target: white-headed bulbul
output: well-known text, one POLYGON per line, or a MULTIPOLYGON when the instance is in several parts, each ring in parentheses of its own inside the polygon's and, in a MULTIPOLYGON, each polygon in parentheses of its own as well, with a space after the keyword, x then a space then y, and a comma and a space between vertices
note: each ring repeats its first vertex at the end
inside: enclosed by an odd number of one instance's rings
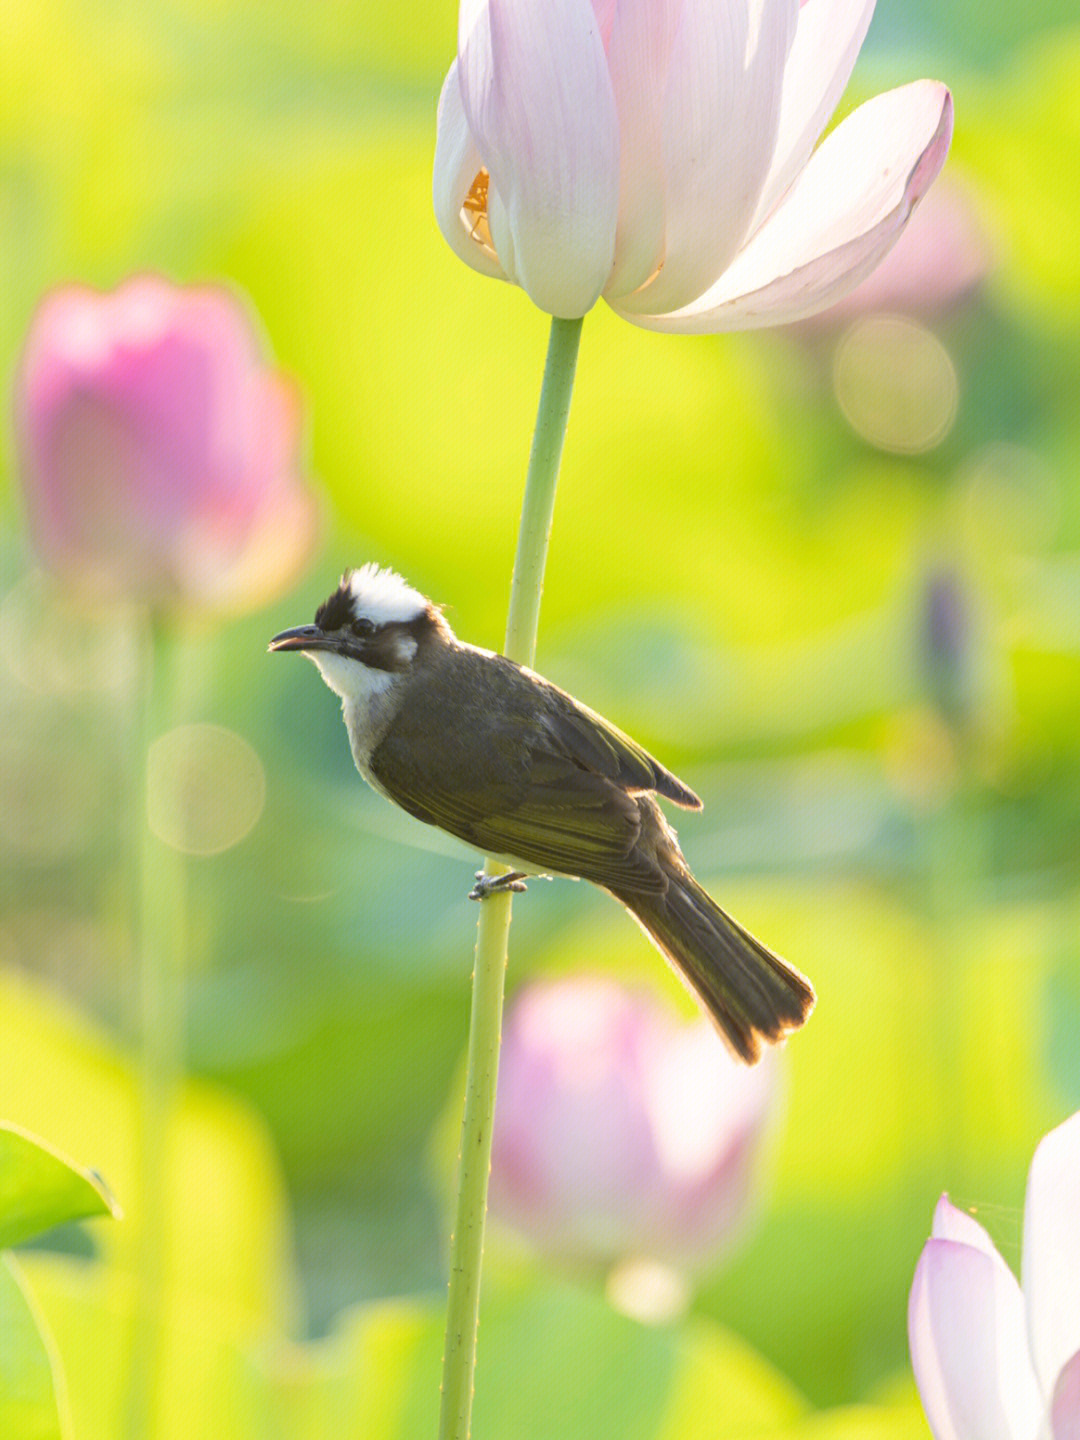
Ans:
POLYGON ((627 736, 560 688, 499 654, 459 642, 439 609, 397 575, 371 564, 346 573, 311 625, 282 632, 269 643, 271 651, 299 651, 315 662, 328 686, 340 696, 355 766, 372 786, 414 816, 513 866, 517 873, 474 889, 476 899, 503 884, 519 889, 522 874, 548 873, 584 878, 611 893, 636 919, 703 1005, 734 1052, 748 1063, 759 1059, 762 1041, 776 1041, 805 1022, 816 1000, 810 982, 727 915, 696 882, 654 795, 687 809, 701 809, 700 798, 627 736))

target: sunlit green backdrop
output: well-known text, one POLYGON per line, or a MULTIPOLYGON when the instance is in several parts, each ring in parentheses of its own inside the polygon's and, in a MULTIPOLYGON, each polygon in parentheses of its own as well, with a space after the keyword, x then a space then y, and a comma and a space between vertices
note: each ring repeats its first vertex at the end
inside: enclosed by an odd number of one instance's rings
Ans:
MULTIPOLYGON (((851 428, 833 384, 839 330, 682 340, 637 332, 601 308, 586 321, 541 619, 538 666, 645 742, 706 799, 679 827, 688 858, 725 904, 814 978, 820 1006, 785 1057, 788 1095, 770 1193, 755 1237, 672 1330, 647 1331, 611 1314, 592 1287, 493 1262, 487 1277, 475 1427, 476 1436, 681 1436, 774 1433, 925 1435, 907 1366, 904 1306, 939 1192, 976 1211, 1017 1265, 1024 1175, 1038 1136, 1080 1104, 1080 405, 1080 30, 1063 29, 1072 5, 883 0, 848 100, 926 73, 954 86, 958 122, 949 170, 967 183, 996 260, 978 296, 925 325, 946 350, 959 384, 956 420, 936 445, 905 455, 851 428), (959 647, 941 655, 927 641, 927 591, 943 576, 965 617, 959 647), (872 1406, 802 1423, 807 1407, 872 1406)), ((177 723, 206 722, 238 733, 256 755, 253 825, 230 849, 189 859, 189 1065, 170 1256, 169 1435, 427 1435, 435 1412, 446 1228, 446 1136, 456 1126, 475 913, 465 900, 473 866, 364 788, 353 771, 336 703, 305 664, 264 653, 269 635, 309 618, 344 566, 372 559, 400 568, 472 642, 499 645, 547 322, 520 292, 467 272, 438 236, 429 202, 436 96, 455 41, 456 5, 157 2, 151 5, 8 0, 0 104, 0 371, 8 382, 33 304, 49 285, 75 279, 106 287, 143 268, 189 280, 225 276, 252 296, 280 365, 299 379, 308 405, 312 482, 326 499, 325 546, 297 591, 261 614, 185 637, 177 723)), ((104 1172, 127 1212, 24 1262, 66 1367, 76 1436, 109 1437, 138 1230, 130 1037, 131 682, 123 642, 73 628, 31 571, 10 444, 5 445, 0 568, 0 1113, 104 1172)), ((612 902, 582 886, 535 886, 514 915, 509 991, 538 973, 606 969, 686 1003, 660 962, 612 902)))

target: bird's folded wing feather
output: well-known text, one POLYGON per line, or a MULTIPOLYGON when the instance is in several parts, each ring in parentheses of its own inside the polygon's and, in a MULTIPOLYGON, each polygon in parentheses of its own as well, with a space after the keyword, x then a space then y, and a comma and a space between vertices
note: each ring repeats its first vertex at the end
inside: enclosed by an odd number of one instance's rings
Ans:
POLYGON ((601 716, 563 692, 556 691, 561 703, 546 709, 543 719, 552 747, 563 754, 575 764, 606 777, 630 792, 654 791, 686 808, 700 808, 701 802, 693 792, 649 755, 647 751, 601 716))
MULTIPOLYGON (((419 767, 416 748, 406 736, 390 736, 378 746, 371 759, 373 773, 402 807, 420 819, 443 828, 486 853, 513 857, 537 868, 582 877, 602 885, 660 892, 667 887, 664 877, 652 861, 634 850, 641 827, 639 807, 626 785, 591 767, 578 752, 573 757, 541 727, 529 733, 524 747, 514 745, 515 763, 507 763, 493 744, 482 787, 448 787, 443 776, 444 755, 437 774, 419 767)), ((594 758, 621 776, 626 767, 615 758, 597 754, 594 758)), ((633 780, 634 788, 646 788, 647 781, 633 780)))

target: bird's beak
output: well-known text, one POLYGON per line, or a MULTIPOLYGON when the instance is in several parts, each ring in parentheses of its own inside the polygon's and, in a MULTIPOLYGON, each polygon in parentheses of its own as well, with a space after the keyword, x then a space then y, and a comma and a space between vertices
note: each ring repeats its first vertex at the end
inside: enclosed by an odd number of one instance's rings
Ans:
POLYGON ((268 650, 272 652, 291 651, 335 650, 341 647, 315 625, 309 625, 282 631, 269 642, 268 650))

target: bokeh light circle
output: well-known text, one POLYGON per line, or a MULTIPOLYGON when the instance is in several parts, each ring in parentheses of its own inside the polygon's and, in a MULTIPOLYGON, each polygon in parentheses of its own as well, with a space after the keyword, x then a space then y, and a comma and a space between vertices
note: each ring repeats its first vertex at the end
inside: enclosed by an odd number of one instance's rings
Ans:
POLYGON ((959 387, 955 364, 943 343, 930 329, 912 320, 894 315, 873 315, 855 322, 840 340, 834 363, 834 386, 838 402, 847 421, 862 438, 881 449, 902 454, 918 454, 932 449, 947 436, 956 418, 959 387))
POLYGON ((176 728, 154 741, 148 755, 147 794, 148 820, 154 835, 184 853, 205 856, 218 854, 240 843, 253 829, 265 807, 266 779, 262 761, 248 742, 232 730, 208 724, 192 724, 176 728))

